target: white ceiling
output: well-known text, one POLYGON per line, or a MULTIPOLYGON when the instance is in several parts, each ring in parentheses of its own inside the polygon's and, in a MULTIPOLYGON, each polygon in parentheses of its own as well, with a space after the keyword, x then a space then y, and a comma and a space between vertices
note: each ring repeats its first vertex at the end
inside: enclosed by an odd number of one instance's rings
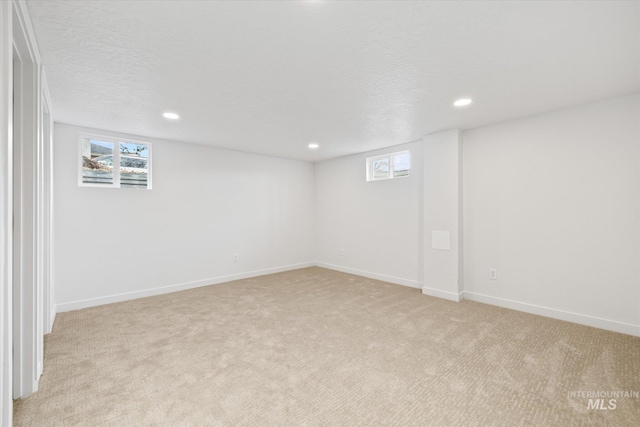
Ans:
POLYGON ((409 142, 436 131, 454 128, 466 129, 519 117, 640 91, 640 1, 500 2, 338 1, 41 1, 27 1, 51 91, 55 121, 151 137, 190 142, 302 160, 315 161, 409 142), (453 109, 452 100, 464 96, 473 97, 474 105, 464 109, 453 109), (161 116, 163 111, 178 111, 182 119, 172 123, 161 116), (321 145, 315 152, 306 148, 310 141, 321 145))

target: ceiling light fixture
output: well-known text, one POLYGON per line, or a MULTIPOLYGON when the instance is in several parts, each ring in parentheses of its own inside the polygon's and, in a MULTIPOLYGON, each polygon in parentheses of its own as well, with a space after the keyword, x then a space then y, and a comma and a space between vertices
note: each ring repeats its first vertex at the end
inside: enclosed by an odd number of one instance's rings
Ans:
POLYGON ((316 143, 311 143, 307 146, 311 149, 316 149, 320 146, 316 143))
POLYGON ((163 116, 168 119, 176 120, 180 118, 181 117, 177 114, 172 112, 166 112, 162 114, 164 115, 163 116))
POLYGON ((472 99, 468 98, 463 98, 459 99, 454 102, 454 106, 458 107, 467 106, 471 104, 473 102, 472 99))

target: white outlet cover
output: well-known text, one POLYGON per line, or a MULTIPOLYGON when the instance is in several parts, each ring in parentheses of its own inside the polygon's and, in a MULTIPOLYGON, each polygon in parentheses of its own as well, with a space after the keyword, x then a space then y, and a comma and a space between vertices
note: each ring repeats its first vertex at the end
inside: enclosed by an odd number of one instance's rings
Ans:
POLYGON ((450 231, 432 230, 432 243, 431 247, 435 250, 451 250, 451 242, 450 231))

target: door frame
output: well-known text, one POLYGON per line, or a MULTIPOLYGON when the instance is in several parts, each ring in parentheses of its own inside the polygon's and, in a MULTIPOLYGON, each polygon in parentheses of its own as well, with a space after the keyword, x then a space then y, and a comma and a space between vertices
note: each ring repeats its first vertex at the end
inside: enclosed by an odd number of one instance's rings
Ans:
POLYGON ((41 62, 34 33, 25 1, 13 0, 12 5, 13 33, 13 87, 14 91, 13 114, 13 265, 13 314, 12 318, 13 336, 13 398, 20 398, 37 391, 39 377, 43 370, 43 338, 45 326, 43 320, 42 238, 40 192, 43 175, 41 171, 42 125, 42 87, 41 62))
POLYGON ((13 86, 13 43, 12 10, 14 5, 10 2, 0 1, 0 331, 1 335, 0 340, 0 425, 11 426, 13 417, 12 382, 13 373, 12 352, 13 338, 12 315, 12 271, 13 259, 12 254, 13 170, 13 154, 12 150, 13 130, 13 104, 12 100, 13 86))
POLYGON ((40 183, 41 187, 41 195, 39 207, 42 219, 41 228, 43 232, 41 245, 43 304, 43 332, 46 334, 51 333, 56 314, 55 301, 55 292, 53 268, 54 263, 53 248, 54 239, 53 226, 53 182, 53 134, 54 124, 52 110, 51 98, 44 70, 41 70, 42 121, 41 156, 41 165, 39 169, 41 173, 40 183))

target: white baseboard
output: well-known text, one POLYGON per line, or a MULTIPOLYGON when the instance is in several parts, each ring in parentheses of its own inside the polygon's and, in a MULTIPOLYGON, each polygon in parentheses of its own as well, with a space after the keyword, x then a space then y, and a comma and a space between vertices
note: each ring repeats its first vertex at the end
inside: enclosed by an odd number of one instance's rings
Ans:
POLYGON ((63 312, 140 298, 158 295, 248 278, 287 271, 314 266, 356 275, 423 290, 422 294, 458 302, 464 299, 497 306, 542 316, 640 337, 640 326, 552 308, 466 291, 457 294, 431 288, 423 287, 421 282, 339 266, 322 262, 308 262, 298 264, 247 272, 174 285, 109 296, 57 304, 51 315, 51 324, 52 326, 57 312, 63 312))
POLYGON ((570 312, 532 304, 524 303, 507 299, 480 294, 479 293, 464 291, 464 298, 469 300, 507 308, 515 310, 566 321, 611 331, 622 333, 635 336, 640 336, 640 326, 596 317, 587 315, 570 312))
POLYGON ((464 291, 456 293, 426 287, 422 287, 422 283, 416 281, 389 276, 320 262, 315 262, 317 266, 329 269, 379 280, 411 287, 421 289, 423 294, 456 302, 460 302, 464 299, 502 307, 533 314, 555 319, 567 321, 579 324, 640 337, 640 326, 566 311, 485 295, 473 292, 464 291))
POLYGON ((49 325, 49 331, 46 332, 48 333, 52 332, 57 312, 57 306, 55 305, 54 304, 51 310, 51 313, 49 325))
POLYGON ((345 273, 352 274, 369 278, 410 287, 420 289, 422 288, 422 283, 417 281, 379 274, 346 267, 339 266, 322 262, 315 262, 316 266, 345 273))
POLYGON ((464 292, 456 293, 425 287, 422 287, 422 294, 445 299, 456 302, 462 301, 464 292))
POLYGON ((314 262, 307 262, 298 264, 253 271, 223 276, 173 285, 114 295, 63 303, 56 305, 56 312, 64 312, 113 303, 169 293, 227 282, 237 280, 292 270, 314 266, 314 262))

